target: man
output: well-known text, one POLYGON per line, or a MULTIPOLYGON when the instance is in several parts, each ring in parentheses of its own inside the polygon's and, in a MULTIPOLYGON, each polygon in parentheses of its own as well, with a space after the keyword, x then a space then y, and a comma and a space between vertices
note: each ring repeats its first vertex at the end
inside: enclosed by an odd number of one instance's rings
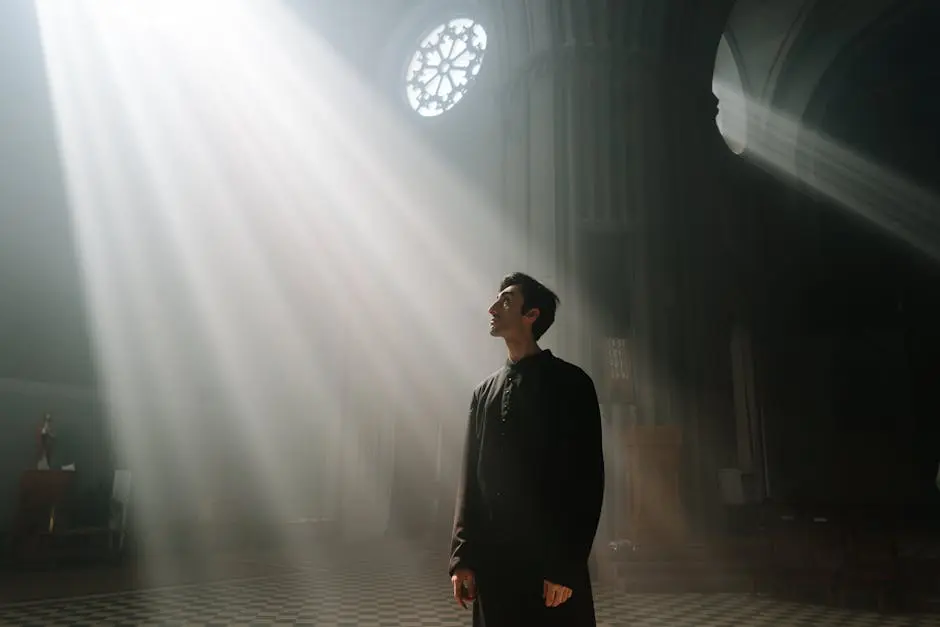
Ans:
POLYGON ((605 482, 599 405, 593 382, 584 371, 539 348, 537 342, 554 321, 558 298, 552 291, 528 275, 517 273, 504 277, 497 299, 490 308, 490 335, 504 339, 509 355, 505 366, 477 385, 472 397, 454 525, 450 565, 455 600, 463 607, 472 602, 474 627, 584 627, 596 625, 588 562, 600 515, 605 482))

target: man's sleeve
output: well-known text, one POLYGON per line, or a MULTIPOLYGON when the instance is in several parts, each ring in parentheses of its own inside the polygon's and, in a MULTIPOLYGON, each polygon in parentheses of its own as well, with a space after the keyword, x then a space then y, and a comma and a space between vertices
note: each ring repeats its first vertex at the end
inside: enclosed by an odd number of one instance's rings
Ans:
POLYGON ((458 486, 449 567, 451 577, 456 569, 476 569, 477 549, 475 534, 478 530, 479 510, 479 492, 477 482, 477 463, 479 452, 479 440, 476 428, 477 395, 475 391, 471 402, 467 424, 467 431, 458 486))
POLYGON ((551 507, 553 513, 548 534, 550 541, 546 555, 545 580, 571 588, 579 581, 587 565, 599 523, 603 500, 605 478, 600 407, 593 382, 587 374, 581 372, 570 388, 570 415, 561 417, 567 427, 562 430, 567 437, 552 473, 560 488, 551 507))

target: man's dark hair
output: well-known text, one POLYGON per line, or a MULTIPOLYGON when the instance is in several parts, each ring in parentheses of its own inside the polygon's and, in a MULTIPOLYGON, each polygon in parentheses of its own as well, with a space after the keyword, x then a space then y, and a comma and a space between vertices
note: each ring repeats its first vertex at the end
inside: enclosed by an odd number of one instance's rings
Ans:
POLYGON ((500 284, 500 292, 512 286, 518 286, 523 298, 522 307, 522 314, 527 313, 533 309, 538 309, 540 313, 532 325, 533 338, 537 342, 553 324, 557 308, 560 301, 557 295, 544 285, 529 275, 519 272, 514 272, 504 277, 500 284))

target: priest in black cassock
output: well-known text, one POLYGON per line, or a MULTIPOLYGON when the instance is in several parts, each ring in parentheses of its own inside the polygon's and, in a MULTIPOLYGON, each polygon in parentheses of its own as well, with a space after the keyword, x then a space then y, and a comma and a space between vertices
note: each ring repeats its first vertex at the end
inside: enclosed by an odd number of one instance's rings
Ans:
POLYGON ((507 363, 477 386, 472 396, 451 548, 450 571, 456 601, 464 607, 472 603, 474 627, 587 627, 596 625, 588 562, 601 511, 604 485, 604 467, 599 404, 593 382, 583 370, 539 348, 537 342, 553 323, 559 299, 552 291, 528 275, 516 273, 503 278, 498 297, 490 309, 490 335, 504 339, 509 353, 507 363))

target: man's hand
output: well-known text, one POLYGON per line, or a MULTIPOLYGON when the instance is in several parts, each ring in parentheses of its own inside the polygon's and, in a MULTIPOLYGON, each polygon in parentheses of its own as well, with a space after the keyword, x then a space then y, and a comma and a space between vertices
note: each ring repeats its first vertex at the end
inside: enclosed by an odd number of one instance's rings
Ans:
POLYGON ((472 603, 476 597, 476 587, 474 575, 472 571, 465 569, 459 569, 454 572, 452 579, 454 598, 462 608, 467 609, 467 603, 472 603))
POLYGON ((570 588, 544 580, 543 583, 543 595, 546 607, 557 607, 566 602, 571 596, 573 592, 570 588))

